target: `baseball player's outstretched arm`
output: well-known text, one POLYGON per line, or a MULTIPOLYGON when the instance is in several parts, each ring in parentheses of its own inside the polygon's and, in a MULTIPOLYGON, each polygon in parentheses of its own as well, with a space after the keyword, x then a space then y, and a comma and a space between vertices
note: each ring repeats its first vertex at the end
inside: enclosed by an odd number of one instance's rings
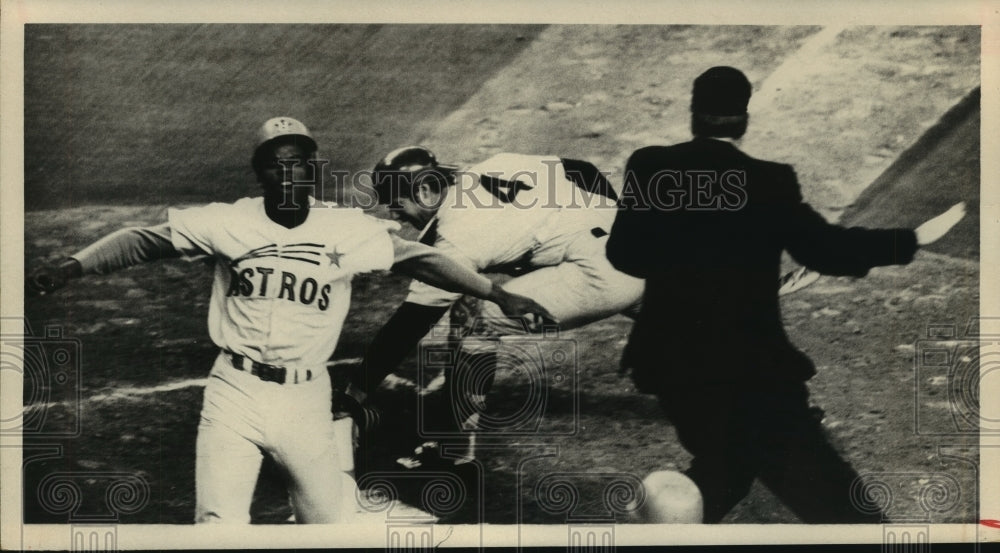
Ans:
POLYGON ((531 316, 536 319, 540 317, 555 321, 554 317, 544 308, 529 298, 508 292, 485 277, 458 263, 437 249, 418 242, 409 241, 392 234, 395 256, 395 261, 391 270, 420 280, 435 287, 454 292, 471 295, 497 304, 508 317, 526 317, 531 316))
MULTIPOLYGON (((546 310, 528 298, 508 293, 488 279, 460 264, 436 248, 416 242, 408 241, 393 235, 396 260, 391 270, 410 276, 440 289, 468 294, 497 303, 508 316, 517 317, 531 314, 552 318, 546 310)), ((372 393, 378 386, 410 353, 433 326, 447 313, 449 306, 429 306, 407 301, 403 303, 379 331, 367 348, 360 372, 354 375, 353 384, 366 394, 372 393)))
POLYGON ((181 254, 172 246, 169 223, 165 223, 152 227, 132 227, 119 230, 101 239, 56 265, 39 267, 25 279, 29 294, 43 294, 52 292, 66 285, 69 280, 88 274, 106 274, 134 265, 163 258, 176 257, 181 254))

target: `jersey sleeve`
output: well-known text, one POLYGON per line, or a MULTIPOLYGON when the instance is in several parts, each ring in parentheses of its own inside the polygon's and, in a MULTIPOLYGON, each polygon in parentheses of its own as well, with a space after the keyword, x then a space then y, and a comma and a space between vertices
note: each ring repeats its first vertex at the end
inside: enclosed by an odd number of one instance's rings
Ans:
MULTIPOLYGON (((448 307, 462 296, 462 293, 449 292, 414 279, 410 285, 409 292, 405 301, 416 304, 431 307, 448 307)), ((434 244, 435 248, 440 250, 460 264, 478 273, 476 264, 446 239, 438 237, 434 244)))
POLYGON ((231 215, 225 212, 226 204, 214 203, 204 206, 181 209, 172 208, 168 210, 168 219, 171 231, 171 241, 174 247, 185 259, 192 260, 212 256, 216 251, 217 233, 220 226, 220 221, 231 215))
POLYGON ((348 245, 351 255, 343 257, 347 263, 346 268, 353 273, 362 273, 374 271, 389 271, 395 262, 395 253, 390 233, 397 232, 401 228, 397 222, 385 219, 381 219, 365 214, 360 214, 357 221, 352 222, 352 232, 357 238, 350 241, 348 245))
POLYGON ((179 255, 172 245, 169 224, 165 223, 152 227, 130 227, 114 232, 71 256, 78 261, 84 274, 105 274, 141 263, 179 255))

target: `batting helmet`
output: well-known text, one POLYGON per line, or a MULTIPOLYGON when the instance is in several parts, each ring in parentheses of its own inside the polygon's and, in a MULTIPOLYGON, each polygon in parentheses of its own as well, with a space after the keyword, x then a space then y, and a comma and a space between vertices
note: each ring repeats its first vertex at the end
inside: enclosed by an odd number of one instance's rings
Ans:
POLYGON ((276 138, 284 136, 297 136, 306 139, 306 142, 315 150, 317 145, 312 135, 305 125, 294 118, 281 116, 269 119, 258 129, 257 138, 257 148, 276 138))
POLYGON ((257 168, 260 161, 259 157, 268 145, 276 139, 287 137, 305 146, 309 153, 314 153, 318 146, 311 133, 303 123, 291 117, 279 116, 267 120, 257 131, 256 147, 252 160, 253 167, 257 168))
POLYGON ((408 146, 392 151, 377 163, 373 169, 372 180, 379 203, 388 204, 405 193, 409 193, 415 185, 431 178, 439 186, 450 181, 458 167, 439 163, 434 153, 423 146, 408 146))

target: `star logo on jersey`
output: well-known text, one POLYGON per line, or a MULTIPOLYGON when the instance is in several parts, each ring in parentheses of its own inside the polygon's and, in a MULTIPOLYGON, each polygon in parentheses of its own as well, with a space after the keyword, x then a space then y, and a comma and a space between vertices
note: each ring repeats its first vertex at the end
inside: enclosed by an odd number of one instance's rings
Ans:
POLYGON ((241 256, 232 260, 230 266, 235 267, 248 260, 269 257, 294 260, 319 266, 325 245, 322 244, 304 242, 282 245, 270 244, 253 249, 241 256))
POLYGON ((337 251, 336 246, 333 252, 327 252, 326 255, 330 260, 330 265, 335 265, 340 269, 340 261, 344 254, 337 251))

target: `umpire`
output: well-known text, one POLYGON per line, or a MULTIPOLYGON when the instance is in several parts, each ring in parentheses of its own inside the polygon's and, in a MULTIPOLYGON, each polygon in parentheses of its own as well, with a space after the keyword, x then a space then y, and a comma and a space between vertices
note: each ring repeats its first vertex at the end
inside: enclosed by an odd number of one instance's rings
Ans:
MULTIPOLYGON (((608 258, 618 270, 647 280, 642 307, 623 358, 641 392, 655 393, 685 448, 695 456, 686 474, 696 483, 704 499, 704 522, 717 522, 746 495, 757 477, 805 523, 880 523, 884 515, 874 509, 859 509, 850 496, 857 474, 828 442, 818 420, 810 414, 806 382, 816 372, 813 363, 789 342, 782 325, 777 297, 781 254, 785 249, 800 263, 823 274, 863 276, 874 266, 910 263, 919 244, 927 243, 922 230, 846 228, 829 224, 804 201, 792 167, 749 157, 735 146, 747 128, 751 84, 742 72, 731 67, 713 67, 694 80, 691 114, 692 141, 670 146, 651 146, 634 151, 626 166, 625 185, 607 248, 608 258)), ((924 225, 937 225, 938 237, 955 223, 938 218, 924 225)))

